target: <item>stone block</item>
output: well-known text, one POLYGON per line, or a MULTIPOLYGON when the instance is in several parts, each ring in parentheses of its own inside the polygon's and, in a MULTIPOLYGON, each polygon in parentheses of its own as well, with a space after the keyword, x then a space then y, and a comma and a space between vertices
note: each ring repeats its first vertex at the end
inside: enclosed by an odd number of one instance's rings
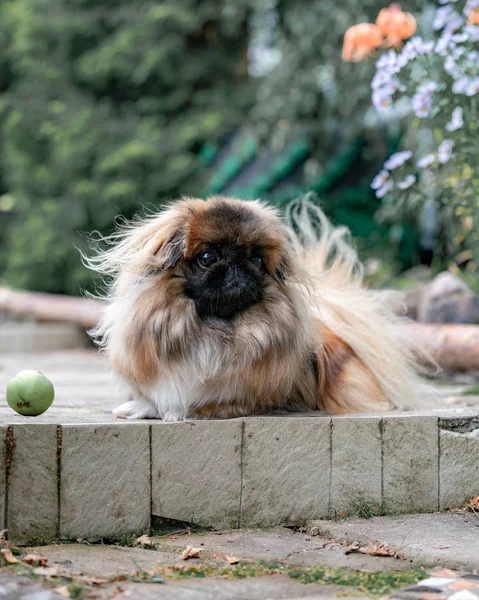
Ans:
POLYGON ((422 512, 438 511, 438 490, 439 480, 438 457, 438 418, 431 416, 421 416, 417 417, 412 415, 405 418, 391 416, 382 418, 383 440, 383 510, 387 514, 422 512))
POLYGON ((221 528, 237 527, 239 520, 241 485, 241 453, 243 424, 241 420, 201 421, 174 423, 153 423, 152 428, 152 515, 221 528))
POLYGON ((440 506, 441 510, 462 506, 467 499, 479 495, 479 435, 471 433, 458 433, 440 430, 440 506))
POLYGON ((255 525, 266 526, 281 524, 303 524, 312 519, 328 516, 330 508, 331 440, 331 421, 329 417, 303 418, 262 417, 245 420, 243 455, 243 476, 241 518, 241 526, 255 525))
POLYGON ((62 539, 91 538, 116 538, 128 534, 141 534, 149 530, 151 497, 150 474, 150 427, 148 423, 125 423, 120 424, 66 425, 62 427, 62 447, 60 487, 60 535, 62 539))
POLYGON ((332 418, 332 461, 331 494, 331 508, 333 515, 342 513, 363 515, 365 511, 376 514, 380 512, 382 503, 381 460, 381 420, 377 417, 362 418, 349 417, 347 418, 332 418))
POLYGON ((9 539, 22 544, 40 543, 55 540, 58 536, 58 477, 57 426, 50 424, 20 424, 10 426, 13 437, 9 434, 8 444, 10 456, 7 487, 8 498, 7 525, 9 539))

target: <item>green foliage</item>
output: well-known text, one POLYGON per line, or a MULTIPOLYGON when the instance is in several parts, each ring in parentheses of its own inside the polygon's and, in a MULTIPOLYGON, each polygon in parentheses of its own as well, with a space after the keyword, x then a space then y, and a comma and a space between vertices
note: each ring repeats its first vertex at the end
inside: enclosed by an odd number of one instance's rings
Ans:
POLYGON ((80 287, 88 287, 91 279, 81 265, 76 246, 85 244, 78 232, 97 229, 108 234, 118 213, 130 217, 143 206, 152 207, 181 194, 199 194, 206 178, 203 144, 211 144, 239 125, 250 102, 252 86, 246 75, 246 12, 240 3, 225 3, 221 12, 213 0, 155 1, 100 0, 8 0, 3 3, 0 25, 0 79, 1 179, 13 199, 18 216, 10 232, 3 276, 10 285, 54 292, 78 293, 80 287))

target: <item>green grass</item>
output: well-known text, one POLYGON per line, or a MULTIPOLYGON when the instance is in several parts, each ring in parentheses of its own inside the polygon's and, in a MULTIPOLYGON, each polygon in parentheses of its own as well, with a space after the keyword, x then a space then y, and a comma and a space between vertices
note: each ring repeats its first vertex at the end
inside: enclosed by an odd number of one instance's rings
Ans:
POLYGON ((470 388, 462 392, 461 396, 475 396, 479 395, 479 386, 475 386, 475 387, 470 388))
POLYGON ((303 567, 292 567, 276 563, 262 562, 252 563, 240 561, 237 565, 231 566, 204 563, 199 565, 177 567, 161 567, 160 571, 165 580, 214 577, 223 577, 231 579, 240 579, 270 575, 282 575, 287 576, 305 584, 312 583, 351 587, 361 592, 374 596, 381 596, 406 586, 416 583, 428 575, 423 569, 400 570, 402 571, 391 570, 379 572, 369 572, 352 570, 345 568, 324 568, 315 566, 303 567))

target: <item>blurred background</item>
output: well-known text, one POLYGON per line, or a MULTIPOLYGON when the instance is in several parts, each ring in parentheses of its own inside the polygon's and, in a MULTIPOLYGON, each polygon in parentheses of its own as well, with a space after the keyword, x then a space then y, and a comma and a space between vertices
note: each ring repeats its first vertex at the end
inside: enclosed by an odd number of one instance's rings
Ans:
MULTIPOLYGON (((301 194, 312 191, 333 222, 350 227, 372 284, 408 287, 410 282, 433 275, 455 264, 455 256, 439 238, 434 213, 425 218, 421 207, 408 212, 390 205, 386 218, 380 216, 384 201, 377 198, 370 184, 386 159, 400 148, 412 120, 406 110, 380 115, 371 103, 371 83, 378 54, 356 63, 342 59, 344 33, 356 23, 373 22, 386 3, 381 0, 134 0, 3 0, 0 21, 0 284, 10 288, 73 295, 92 289, 91 276, 82 265, 77 248, 86 249, 85 232, 111 233, 117 214, 130 218, 139 211, 157 209, 166 201, 182 195, 206 196, 219 193, 248 199, 261 198, 282 207, 301 194)), ((416 17, 419 32, 427 32, 437 3, 410 0, 400 5, 416 17)), ((468 260, 465 271, 474 285, 475 261, 468 260)))

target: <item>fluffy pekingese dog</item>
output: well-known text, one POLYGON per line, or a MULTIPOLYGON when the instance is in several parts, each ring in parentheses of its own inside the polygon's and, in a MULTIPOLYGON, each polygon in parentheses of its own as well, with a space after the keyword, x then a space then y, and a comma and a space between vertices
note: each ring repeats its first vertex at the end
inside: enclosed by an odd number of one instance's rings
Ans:
POLYGON ((129 400, 114 411, 115 416, 131 418, 158 418, 171 421, 193 418, 226 418, 263 413, 277 409, 324 410, 330 413, 379 412, 420 399, 425 389, 416 371, 412 347, 401 331, 389 301, 380 293, 368 291, 362 285, 362 269, 348 241, 346 228, 333 228, 320 210, 306 199, 291 204, 284 223, 276 210, 258 201, 244 201, 218 196, 205 200, 182 198, 158 214, 137 220, 107 239, 111 247, 86 260, 89 267, 110 278, 105 310, 92 336, 106 352, 117 375, 127 384, 129 400))

